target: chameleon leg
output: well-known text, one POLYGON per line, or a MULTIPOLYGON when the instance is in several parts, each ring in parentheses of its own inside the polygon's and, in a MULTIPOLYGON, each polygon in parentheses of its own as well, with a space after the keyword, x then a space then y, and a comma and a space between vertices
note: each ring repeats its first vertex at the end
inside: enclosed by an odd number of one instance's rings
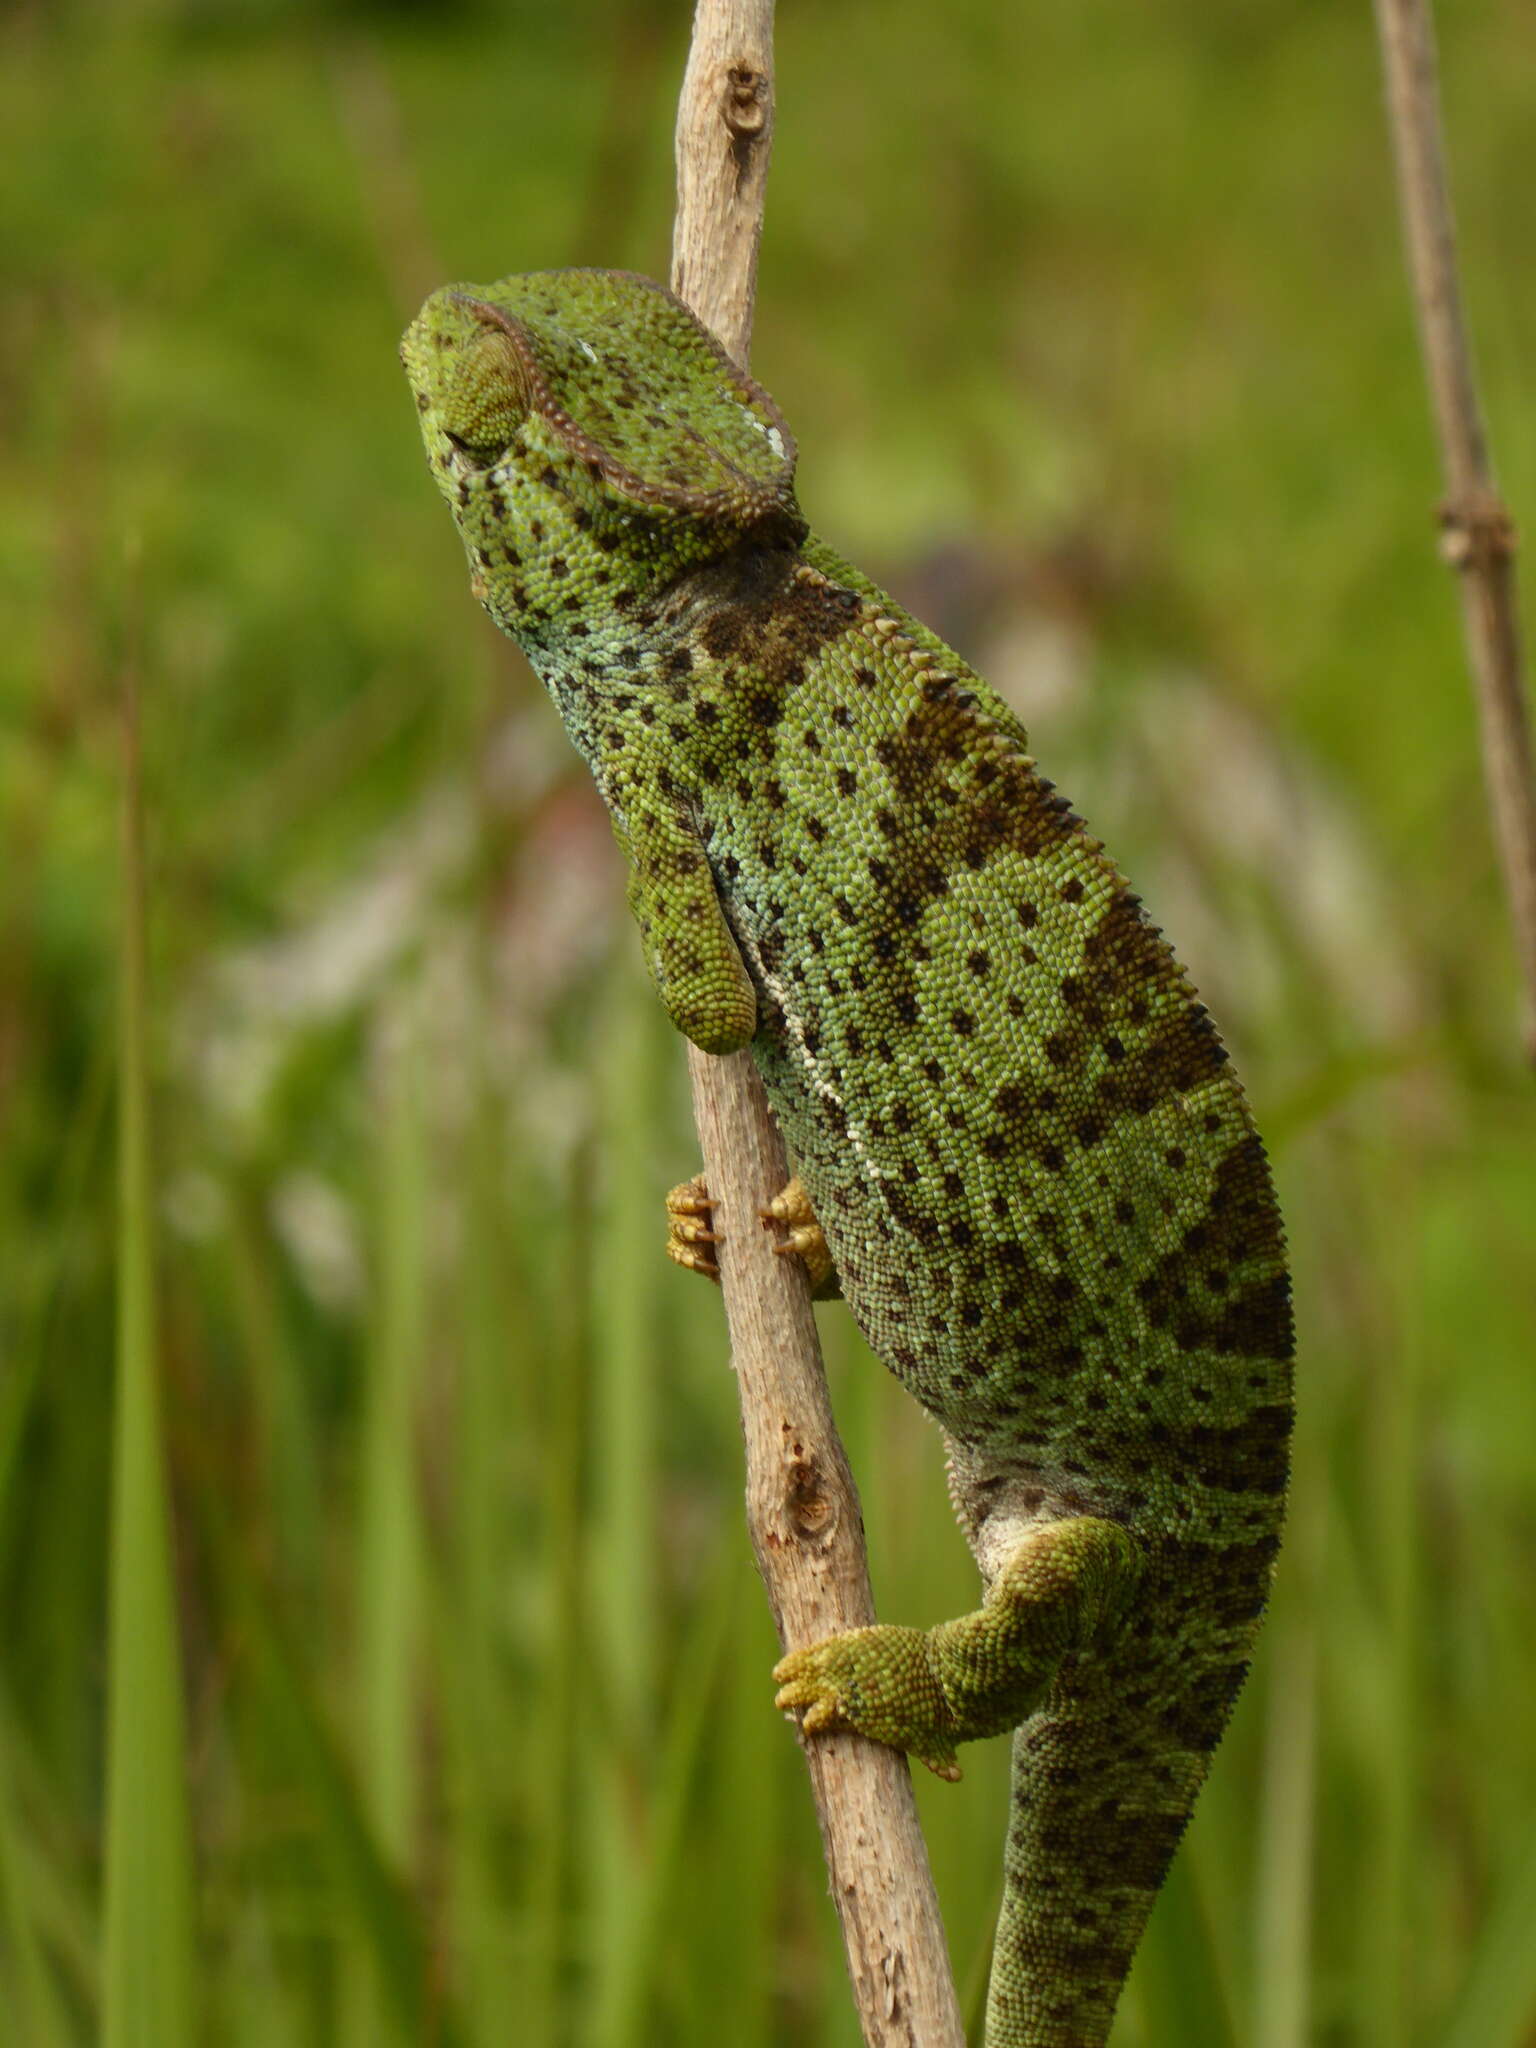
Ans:
MULTIPOLYGON (((807 1266, 813 1298, 833 1298, 840 1292, 832 1256, 803 1185, 797 1176, 760 1212, 763 1222, 788 1225, 789 1237, 773 1246, 777 1254, 801 1256, 807 1266)), ((723 1237, 712 1228, 712 1207, 703 1175, 697 1175, 669 1191, 666 1200, 668 1222, 667 1255, 679 1265, 718 1281, 720 1272, 712 1249, 723 1237)))
POLYGON ((1116 1523, 1087 1515, 1044 1524, 1031 1531, 1006 1558, 979 1610, 926 1631, 883 1625, 850 1631, 787 1655, 775 1669, 780 1708, 803 1707, 805 1732, 850 1728, 916 1756, 943 1778, 958 1778, 955 1744, 1015 1727, 1040 1704, 1064 1657, 1101 1640, 1124 1613, 1139 1574, 1139 1555, 1131 1536, 1116 1523))

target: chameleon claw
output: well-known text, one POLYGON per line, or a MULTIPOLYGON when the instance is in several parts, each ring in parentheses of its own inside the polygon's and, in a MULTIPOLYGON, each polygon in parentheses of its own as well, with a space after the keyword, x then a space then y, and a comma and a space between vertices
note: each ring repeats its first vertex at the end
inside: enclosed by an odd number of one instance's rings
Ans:
POLYGON ((772 1248, 777 1256, 799 1256, 809 1261, 818 1248, 825 1249, 825 1240, 818 1226, 801 1226, 794 1229, 787 1239, 777 1242, 772 1248))
POLYGON ((688 1247, 669 1243, 666 1248, 668 1257, 683 1269, 697 1273, 718 1283, 719 1277, 718 1266, 714 1259, 704 1252, 697 1252, 688 1247))
POLYGON ((803 1716, 802 1727, 807 1734, 836 1731, 846 1725, 837 1703, 831 1700, 821 1700, 810 1706, 803 1716))

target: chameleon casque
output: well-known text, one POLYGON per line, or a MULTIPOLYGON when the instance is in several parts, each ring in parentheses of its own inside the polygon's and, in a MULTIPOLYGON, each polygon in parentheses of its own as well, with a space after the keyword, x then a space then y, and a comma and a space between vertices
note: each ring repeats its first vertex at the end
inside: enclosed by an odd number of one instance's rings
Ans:
MULTIPOLYGON (((1291 1423, 1291 1320, 1281 1224, 1260 1140, 1211 1018, 1101 845, 1037 769, 1015 716, 951 650, 808 532, 793 490, 795 444, 775 405, 668 291, 627 273, 575 269, 443 289, 430 297, 402 344, 432 468, 469 554, 475 594, 540 673, 614 820, 650 973, 673 1024, 708 1052, 751 1047, 843 1295, 873 1349, 943 1428, 955 1508, 986 1585, 980 1610, 926 1631, 881 1625, 790 1654, 779 1667, 780 1704, 805 1708, 806 1729, 852 1726, 953 1776, 956 1743, 1014 1729, 1010 1822, 986 2027, 987 2048, 1096 2048, 1244 1675, 1279 1544, 1291 1423)), ((707 1263, 701 1200, 674 1208, 674 1248, 707 1263)), ((797 1245, 817 1236, 792 1193, 797 1245)))

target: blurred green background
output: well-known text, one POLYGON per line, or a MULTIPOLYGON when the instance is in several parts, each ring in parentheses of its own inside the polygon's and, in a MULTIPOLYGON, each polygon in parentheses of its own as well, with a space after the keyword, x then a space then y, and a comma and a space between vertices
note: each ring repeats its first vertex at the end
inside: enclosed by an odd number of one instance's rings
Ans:
MULTIPOLYGON (((660 1193, 694 1164, 679 1049, 649 1000, 605 823, 545 700, 470 599, 459 547, 425 476, 395 336, 431 286, 574 261, 665 271, 686 0, 305 7, 266 0, 13 1, 0 25, 0 1483, 0 2039, 27 2047, 847 2046, 855 2040, 799 1757, 769 1702, 773 1645, 742 1528, 738 1432, 717 1300, 660 1258, 660 1193), (142 697, 146 881, 121 852, 122 703, 142 697), (148 919, 148 994, 133 999, 139 915, 148 919)), ((1104 0, 1024 8, 993 0, 784 0, 778 124, 754 362, 797 428, 812 520, 957 642, 1022 710, 1044 761, 1129 865, 1219 1012, 1271 1141, 1296 1254, 1301 1403, 1293 1529, 1259 1662, 1127 1994, 1116 2048, 1515 2047, 1536 2042, 1536 1134, 1451 583, 1432 554, 1438 480, 1404 285, 1366 0, 1104 0)), ((1444 0, 1439 26, 1467 282, 1502 479, 1517 514, 1536 509, 1536 65, 1526 0, 1444 0)), ((974 1601, 933 1434, 831 1308, 823 1322, 886 1615, 933 1621, 974 1601)), ((1000 1865, 1005 1744, 971 1751, 963 1785, 919 1787, 960 1980, 980 1986, 1000 1865)))

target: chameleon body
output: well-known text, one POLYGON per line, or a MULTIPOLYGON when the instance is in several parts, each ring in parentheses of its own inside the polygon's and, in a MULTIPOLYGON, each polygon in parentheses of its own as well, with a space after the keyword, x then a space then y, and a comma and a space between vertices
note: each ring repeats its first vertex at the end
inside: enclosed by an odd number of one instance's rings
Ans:
POLYGON ((1036 767, 1017 719, 958 656, 808 532, 793 493, 794 443, 772 402, 663 288, 624 273, 566 270, 434 293, 403 343, 431 465, 468 552, 476 595, 528 654, 595 777, 630 865, 629 896, 658 993, 677 1027, 710 1052, 750 1046, 823 1231, 842 1294, 875 1351, 943 1428, 955 1507, 987 1588, 977 1612, 927 1631, 883 1626, 832 1639, 784 1660, 780 1701, 805 1708, 808 1728, 853 1726, 952 1774, 957 1742, 1014 1729, 1012 1804, 987 2019, 987 2048, 1099 2048, 1126 1970, 1245 1673, 1279 1541, 1291 1423, 1291 1327, 1282 1231, 1262 1147, 1216 1031, 1182 970, 1103 849, 1036 767))

